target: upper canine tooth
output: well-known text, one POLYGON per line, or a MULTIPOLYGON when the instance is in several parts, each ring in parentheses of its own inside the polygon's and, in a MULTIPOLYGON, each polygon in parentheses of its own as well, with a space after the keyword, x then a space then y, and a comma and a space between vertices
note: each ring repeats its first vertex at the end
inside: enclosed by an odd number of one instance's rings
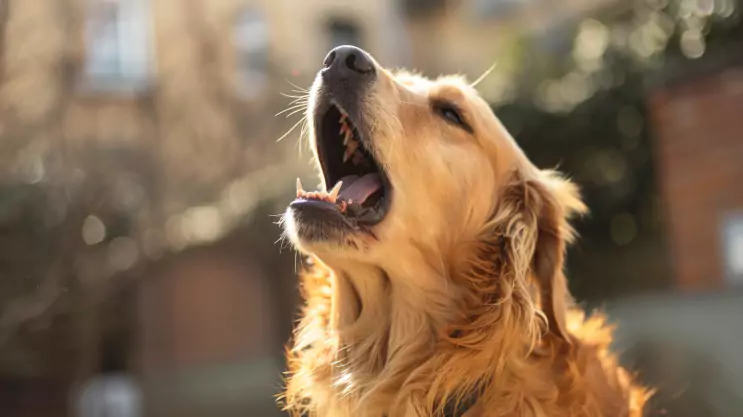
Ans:
POLYGON ((348 145, 349 141, 354 140, 352 133, 351 134, 350 130, 347 130, 343 141, 343 145, 346 146, 348 145))
POLYGON ((358 149, 360 145, 358 141, 354 140, 352 141, 350 141, 347 145, 347 153, 348 151, 351 155, 352 154, 358 149))
POLYGON ((330 201, 334 203, 337 199, 342 185, 342 181, 340 181, 336 183, 336 184, 328 193, 328 195, 330 199, 330 201))
POLYGON ((360 145, 358 141, 354 140, 349 142, 346 148, 343 159, 343 163, 345 163, 354 153, 359 147, 360 145))
POLYGON ((346 149, 346 150, 343 157, 343 163, 347 162, 349 158, 353 155, 354 151, 351 147, 350 147, 346 149))

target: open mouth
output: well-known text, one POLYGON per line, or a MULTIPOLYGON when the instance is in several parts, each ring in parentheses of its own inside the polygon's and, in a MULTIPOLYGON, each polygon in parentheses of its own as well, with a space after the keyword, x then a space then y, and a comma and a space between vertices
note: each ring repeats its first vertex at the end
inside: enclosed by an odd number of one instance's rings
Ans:
POLYGON ((297 198, 327 203, 334 206, 349 226, 373 226, 383 220, 389 208, 391 196, 391 188, 384 171, 374 157, 367 144, 369 139, 362 136, 359 130, 345 111, 333 103, 324 114, 319 114, 316 123, 316 144, 320 163, 328 191, 312 192, 304 191, 298 179, 297 186, 297 198))

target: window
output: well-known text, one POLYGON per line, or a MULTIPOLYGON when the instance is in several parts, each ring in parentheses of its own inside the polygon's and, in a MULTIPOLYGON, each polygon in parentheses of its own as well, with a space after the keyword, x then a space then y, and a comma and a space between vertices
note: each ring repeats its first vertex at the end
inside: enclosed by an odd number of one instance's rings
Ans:
POLYGON ((441 9, 446 6, 446 0, 403 0, 402 5, 403 10, 407 15, 412 17, 425 15, 441 9))
POLYGON ((241 84, 241 88, 246 96, 253 97, 261 93, 266 84, 268 73, 268 29, 266 21, 262 13, 253 9, 246 9, 241 12, 237 19, 235 31, 236 44, 238 59, 238 68, 241 84))
POLYGON ((743 284, 743 214, 738 214, 727 218, 723 223, 723 255, 725 263, 725 270, 730 284, 736 285, 743 284))
POLYGON ((86 85, 95 89, 139 89, 146 86, 150 73, 150 51, 149 32, 150 26, 148 0, 89 0, 88 15, 86 26, 86 85))
POLYGON ((483 18, 502 17, 514 11, 515 9, 528 3, 530 0, 476 0, 472 2, 473 8, 472 10, 477 17, 483 18))
POLYGON ((351 45, 361 47, 360 31, 357 25, 351 22, 343 20, 331 20, 328 26, 330 37, 330 48, 332 48, 343 45, 351 45))

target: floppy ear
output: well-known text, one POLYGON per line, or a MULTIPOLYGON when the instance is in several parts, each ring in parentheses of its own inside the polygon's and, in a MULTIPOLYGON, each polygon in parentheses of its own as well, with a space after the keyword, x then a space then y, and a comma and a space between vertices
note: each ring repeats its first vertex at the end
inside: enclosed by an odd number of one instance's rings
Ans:
POLYGON ((540 298, 542 310, 547 318, 550 331, 570 343, 566 322, 568 304, 571 300, 563 270, 566 245, 574 240, 574 232, 568 221, 573 214, 586 212, 586 208, 580 199, 577 187, 567 179, 562 178, 552 171, 540 171, 541 178, 527 182, 526 187, 531 190, 526 194, 532 197, 525 202, 525 210, 533 210, 536 220, 536 242, 532 262, 532 275, 540 289, 540 298))
POLYGON ((549 331, 570 343, 566 325, 566 315, 570 298, 563 270, 566 245, 573 240, 574 233, 567 220, 572 214, 585 212, 586 208, 580 199, 576 185, 550 171, 539 171, 536 178, 526 179, 517 174, 512 182, 507 188, 500 205, 499 216, 506 227, 504 233, 511 241, 507 255, 512 265, 516 279, 531 280, 539 287, 540 307, 548 322, 549 331), (509 222, 503 217, 512 217, 509 222))

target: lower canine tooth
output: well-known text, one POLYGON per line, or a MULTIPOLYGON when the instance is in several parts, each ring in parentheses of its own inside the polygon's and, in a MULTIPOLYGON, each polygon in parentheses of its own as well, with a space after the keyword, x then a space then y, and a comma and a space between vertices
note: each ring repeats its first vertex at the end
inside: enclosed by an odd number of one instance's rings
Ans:
POLYGON ((330 201, 334 203, 337 199, 342 185, 342 181, 340 181, 328 192, 328 196, 330 200, 330 201))
POLYGON ((300 179, 301 178, 297 178, 296 183, 296 188, 297 198, 301 197, 304 193, 303 187, 300 179))

